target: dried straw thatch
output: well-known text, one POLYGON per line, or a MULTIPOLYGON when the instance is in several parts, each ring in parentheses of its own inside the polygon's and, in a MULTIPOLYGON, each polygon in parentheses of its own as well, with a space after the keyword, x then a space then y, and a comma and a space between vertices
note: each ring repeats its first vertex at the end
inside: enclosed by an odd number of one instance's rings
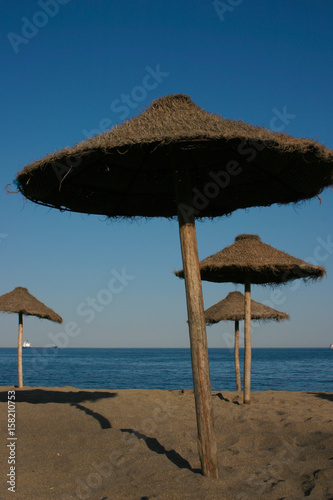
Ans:
POLYGON ((22 313, 20 314, 35 316, 59 323, 62 323, 62 318, 50 308, 38 300, 28 292, 27 288, 21 287, 17 287, 12 291, 1 296, 0 297, 0 312, 15 313, 22 313))
POLYGON ((23 330, 23 315, 29 315, 36 316, 40 318, 47 319, 58 323, 62 323, 62 318, 51 309, 31 295, 25 287, 17 287, 12 291, 1 296, 0 297, 0 312, 14 313, 18 313, 19 317, 18 342, 18 387, 23 388, 22 350, 23 330))
POLYGON ((173 170, 176 165, 182 170, 190 169, 194 213, 197 218, 221 216, 240 208, 255 206, 268 206, 274 203, 284 204, 314 197, 333 182, 333 152, 315 141, 296 138, 242 122, 223 118, 218 115, 206 112, 184 94, 166 96, 156 100, 138 116, 101 134, 49 155, 25 167, 17 176, 17 184, 21 193, 34 202, 65 210, 106 215, 110 217, 173 217, 177 215, 173 170))
POLYGON ((199 455, 204 476, 218 477, 217 449, 214 436, 208 354, 200 276, 199 270, 194 219, 224 215, 240 208, 294 202, 315 196, 333 183, 333 152, 314 141, 294 138, 208 113, 193 103, 189 97, 180 94, 159 99, 137 117, 119 126, 70 148, 66 148, 29 165, 17 175, 16 182, 20 191, 29 199, 37 203, 64 210, 105 215, 109 217, 178 217, 187 297, 194 392, 196 404, 199 455))
MULTIPOLYGON (((236 291, 234 292, 230 292, 226 298, 211 307, 205 311, 205 315, 206 323, 210 325, 223 321, 231 320, 235 321, 234 353, 236 384, 236 390, 241 392, 241 377, 239 355, 239 320, 245 320, 245 296, 240 292, 236 291)), ((272 319, 271 320, 281 321, 290 318, 287 314, 274 309, 250 299, 251 311, 251 319, 264 321, 272 319)))
MULTIPOLYGON (((250 403, 251 354, 251 283, 258 284, 275 284, 284 283, 297 279, 316 279, 324 277, 325 271, 324 267, 314 266, 263 243, 258 235, 243 234, 236 237, 234 244, 230 245, 219 252, 199 262, 200 275, 202 280, 217 282, 225 282, 244 283, 245 287, 244 321, 245 354, 244 371, 244 403, 250 403)), ((179 277, 184 277, 184 270, 174 273, 179 277)))
MULTIPOLYGON (((227 320, 237 321, 244 320, 245 316, 244 306, 245 298, 243 294, 239 291, 229 292, 226 298, 220 301, 206 310, 205 313, 206 323, 210 325, 215 324, 221 321, 229 321, 227 320)), ((251 300, 251 320, 271 320, 280 321, 289 319, 289 315, 283 312, 278 311, 261 303, 251 300)))
MULTIPOLYGON (((247 234, 243 234, 236 237, 234 243, 217 253, 206 258, 199 263, 201 276, 202 280, 214 282, 223 282, 244 283, 245 275, 248 275, 251 283, 256 284, 274 284, 283 283, 297 279, 315 279, 322 278, 326 272, 323 267, 312 265, 300 259, 293 257, 262 242, 258 235, 247 234)), ((174 273, 179 277, 183 278, 184 274, 183 270, 174 273)))

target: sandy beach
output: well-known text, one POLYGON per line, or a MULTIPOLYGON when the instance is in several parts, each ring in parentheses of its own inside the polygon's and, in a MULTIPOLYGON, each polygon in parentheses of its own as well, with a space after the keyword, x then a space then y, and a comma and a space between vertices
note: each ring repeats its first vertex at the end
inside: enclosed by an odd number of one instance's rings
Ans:
POLYGON ((316 393, 275 391, 253 392, 251 405, 243 405, 241 396, 234 392, 213 392, 215 430, 218 450, 220 479, 216 480, 203 477, 200 473, 200 464, 197 451, 194 400, 193 391, 131 390, 82 390, 71 387, 49 388, 27 387, 21 390, 10 387, 2 387, 0 393, 0 418, 1 440, 0 471, 1 499, 84 499, 101 500, 128 499, 133 500, 164 499, 237 499, 241 500, 262 498, 275 500, 308 498, 317 499, 333 499, 333 393, 316 393), (8 440, 8 391, 14 391, 16 396, 15 413, 15 444, 11 449, 15 458, 15 493, 8 490, 10 445, 14 441, 8 440))

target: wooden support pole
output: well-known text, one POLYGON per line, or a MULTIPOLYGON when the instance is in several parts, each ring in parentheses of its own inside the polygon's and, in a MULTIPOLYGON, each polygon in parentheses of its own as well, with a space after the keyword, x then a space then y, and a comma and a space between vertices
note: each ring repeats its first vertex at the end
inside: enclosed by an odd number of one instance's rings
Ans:
POLYGON ((18 339, 18 388, 22 388, 23 386, 23 379, 22 358, 22 352, 23 332, 23 314, 19 312, 19 318, 18 339))
POLYGON ((244 356, 244 398, 243 402, 246 404, 250 404, 251 378, 251 288, 250 279, 247 277, 245 281, 245 309, 244 332, 245 351, 244 356))
POLYGON ((240 370, 239 349, 239 320, 235 320, 235 334, 234 355, 235 364, 236 382, 236 391, 239 392, 241 391, 241 377, 240 370))
POLYGON ((188 177, 175 171, 175 179, 180 237, 185 283, 190 341, 193 379, 198 437, 198 449, 203 476, 218 478, 218 463, 217 450, 214 431, 208 351, 200 271, 199 264, 194 217, 192 206, 192 200, 190 184, 188 182, 188 177))

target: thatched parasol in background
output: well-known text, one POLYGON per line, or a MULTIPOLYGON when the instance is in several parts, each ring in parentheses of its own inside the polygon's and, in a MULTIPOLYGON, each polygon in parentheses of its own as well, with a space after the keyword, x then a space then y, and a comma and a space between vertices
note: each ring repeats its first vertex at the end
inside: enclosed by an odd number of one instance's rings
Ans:
MULTIPOLYGON (((209 308, 205 312, 206 324, 211 325, 215 324, 221 321, 226 321, 230 320, 235 322, 234 358, 235 362, 236 384, 236 390, 241 392, 241 380, 239 356, 239 321, 245 319, 245 297, 240 291, 235 291, 229 293, 225 298, 209 308)), ((251 319, 261 321, 271 320, 280 321, 289 319, 289 315, 283 312, 278 311, 261 303, 251 300, 251 319)))
POLYGON ((50 308, 31 295, 27 289, 23 287, 16 287, 14 290, 5 294, 0 297, 0 312, 14 313, 18 313, 19 317, 18 342, 18 386, 19 388, 23 387, 22 353, 23 327, 23 315, 37 316, 37 317, 50 320, 58 323, 62 323, 62 318, 50 308))
POLYGON ((187 96, 180 94, 163 97, 156 100, 138 116, 108 131, 78 144, 54 153, 25 167, 18 175, 16 181, 20 191, 29 199, 37 203, 65 210, 125 218, 141 217, 178 217, 185 279, 198 436, 198 446, 203 475, 218 477, 217 453, 214 434, 208 354, 194 218, 213 217, 227 214, 237 209, 252 206, 294 202, 315 196, 332 183, 333 152, 314 141, 297 139, 243 123, 225 119, 204 111, 187 96))
MULTIPOLYGON (((323 267, 315 266, 276 249, 262 242, 258 235, 244 234, 235 237, 235 243, 208 257, 199 263, 201 279, 213 282, 224 282, 243 283, 245 287, 245 315, 244 326, 245 348, 244 373, 244 403, 250 403, 251 355, 251 284, 279 284, 288 282, 296 279, 313 280, 323 277, 326 272, 323 267)), ((174 273, 179 277, 184 278, 184 270, 174 273)))

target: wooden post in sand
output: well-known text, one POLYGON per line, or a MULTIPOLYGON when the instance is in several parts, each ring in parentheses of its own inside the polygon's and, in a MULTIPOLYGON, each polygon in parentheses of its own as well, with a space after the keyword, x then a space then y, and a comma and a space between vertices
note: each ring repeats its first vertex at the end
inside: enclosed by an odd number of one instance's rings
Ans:
POLYGON ((235 365, 236 381, 236 391, 239 392, 241 391, 241 376, 240 371, 239 350, 239 320, 235 320, 235 333, 234 354, 235 365))
POLYGON ((175 171, 175 179, 180 237, 186 292, 191 353, 192 366, 198 437, 198 448, 203 476, 218 478, 218 463, 217 450, 214 431, 208 352, 201 281, 193 209, 193 203, 188 175, 182 175, 175 171))
POLYGON ((245 308, 244 331, 245 352, 244 355, 244 397, 243 401, 246 405, 250 403, 251 377, 251 289, 250 278, 247 276, 245 279, 245 308))
POLYGON ((20 311, 19 315, 19 319, 18 338, 18 388, 22 388, 23 386, 23 379, 22 358, 22 352, 23 332, 23 315, 20 311))

